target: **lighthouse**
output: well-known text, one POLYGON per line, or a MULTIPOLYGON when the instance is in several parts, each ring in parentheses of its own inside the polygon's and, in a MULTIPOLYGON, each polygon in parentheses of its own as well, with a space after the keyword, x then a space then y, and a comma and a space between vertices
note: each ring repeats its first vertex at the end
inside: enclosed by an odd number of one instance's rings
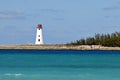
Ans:
POLYGON ((37 27, 36 40, 35 44, 44 44, 43 40, 42 29, 42 24, 38 24, 37 27))

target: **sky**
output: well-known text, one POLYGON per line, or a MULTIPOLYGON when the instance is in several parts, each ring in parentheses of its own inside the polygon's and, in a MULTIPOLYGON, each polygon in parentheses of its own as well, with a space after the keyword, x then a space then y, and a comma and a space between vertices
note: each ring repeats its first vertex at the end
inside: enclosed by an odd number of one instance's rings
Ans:
POLYGON ((120 0, 0 0, 0 44, 34 44, 36 36, 37 24, 41 23, 43 26, 43 33, 44 43, 49 44, 59 44, 68 43, 72 41, 78 40, 82 38, 87 38, 85 37, 93 36, 97 33, 103 34, 116 32, 116 31, 120 32, 120 0))

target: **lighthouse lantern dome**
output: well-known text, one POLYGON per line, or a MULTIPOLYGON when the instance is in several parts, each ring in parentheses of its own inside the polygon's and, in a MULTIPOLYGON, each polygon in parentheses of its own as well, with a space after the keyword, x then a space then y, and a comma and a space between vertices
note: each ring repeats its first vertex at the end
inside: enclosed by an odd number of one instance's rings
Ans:
POLYGON ((42 29, 42 24, 38 24, 37 28, 40 29, 42 29))

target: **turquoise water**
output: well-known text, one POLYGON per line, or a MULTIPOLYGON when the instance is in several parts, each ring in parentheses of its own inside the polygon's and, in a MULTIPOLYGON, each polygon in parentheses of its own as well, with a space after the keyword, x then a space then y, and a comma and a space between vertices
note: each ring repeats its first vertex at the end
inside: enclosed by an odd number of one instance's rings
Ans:
POLYGON ((37 50, 0 50, 0 80, 119 80, 120 78, 120 51, 82 51, 64 50, 41 50, 43 51, 37 50))

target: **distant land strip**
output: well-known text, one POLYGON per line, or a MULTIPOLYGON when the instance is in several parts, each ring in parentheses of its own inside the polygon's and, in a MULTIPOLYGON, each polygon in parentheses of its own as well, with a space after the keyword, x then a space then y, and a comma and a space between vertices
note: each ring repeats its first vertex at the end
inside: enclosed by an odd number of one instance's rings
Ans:
POLYGON ((0 49, 13 49, 28 50, 120 50, 120 47, 106 47, 98 45, 73 45, 59 44, 46 44, 42 45, 28 44, 20 44, 16 45, 0 45, 0 49))

